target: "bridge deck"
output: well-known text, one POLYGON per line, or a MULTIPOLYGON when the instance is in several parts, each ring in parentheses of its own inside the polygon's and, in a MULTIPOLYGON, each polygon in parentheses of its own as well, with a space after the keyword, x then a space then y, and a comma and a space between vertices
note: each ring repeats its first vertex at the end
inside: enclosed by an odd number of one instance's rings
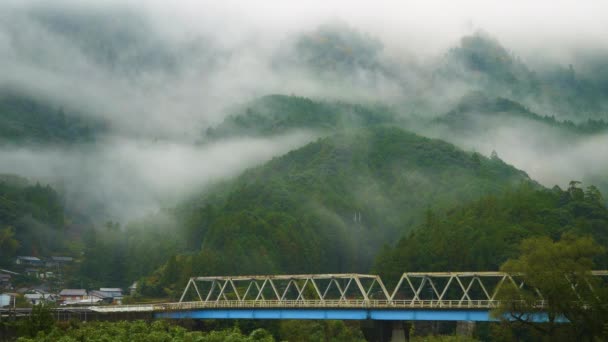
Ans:
MULTIPOLYGON (((414 310, 427 309, 462 310, 462 309, 483 310, 487 311, 499 307, 500 301, 480 300, 463 301, 459 300, 394 300, 390 301, 384 300, 263 300, 247 300, 243 301, 235 300, 202 302, 198 301, 190 302, 135 305, 105 306, 91 307, 89 309, 98 312, 150 312, 183 311, 203 309, 312 309, 316 308, 325 309, 347 309, 351 308, 370 309, 410 309, 414 310)), ((543 304, 540 300, 537 307, 542 310, 543 304)))

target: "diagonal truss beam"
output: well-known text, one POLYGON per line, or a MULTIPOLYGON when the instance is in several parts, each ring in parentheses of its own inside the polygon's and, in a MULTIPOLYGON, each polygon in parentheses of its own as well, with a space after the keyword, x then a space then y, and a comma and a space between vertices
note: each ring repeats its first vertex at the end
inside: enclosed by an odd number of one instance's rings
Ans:
MULTIPOLYGON (((511 284, 516 289, 522 289, 526 286, 520 274, 511 274, 500 272, 407 272, 402 275, 393 291, 389 292, 379 276, 366 274, 324 274, 274 275, 193 277, 189 279, 179 301, 183 303, 188 293, 194 290, 197 301, 208 303, 226 301, 234 297, 238 302, 251 301, 267 301, 266 295, 272 293, 270 300, 280 303, 288 301, 316 301, 322 303, 329 301, 347 302, 353 300, 366 303, 372 302, 372 294, 382 298, 376 299, 387 303, 404 302, 398 296, 400 291, 408 291, 405 301, 411 304, 427 301, 440 305, 449 302, 466 303, 470 304, 475 301, 494 302, 505 284, 511 284), (199 284, 207 284, 200 288, 199 284), (379 287, 381 291, 373 291, 379 287)), ((575 284, 568 275, 564 275, 575 293, 584 287, 586 291, 594 291, 590 283, 575 284)), ((608 277, 608 270, 592 271, 591 275, 597 277, 608 277)), ((540 299, 544 298, 538 289, 533 289, 540 299)))

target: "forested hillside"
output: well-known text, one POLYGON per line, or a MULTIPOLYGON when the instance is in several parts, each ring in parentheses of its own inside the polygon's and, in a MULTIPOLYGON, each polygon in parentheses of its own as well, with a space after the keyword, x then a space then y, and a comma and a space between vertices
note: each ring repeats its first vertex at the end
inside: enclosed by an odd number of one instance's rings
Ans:
POLYGON ((0 265, 6 265, 14 262, 13 257, 17 255, 38 255, 60 250, 64 243, 62 239, 64 228, 64 212, 62 200, 56 191, 48 185, 43 186, 39 184, 32 185, 26 180, 16 176, 0 175, 0 265))
POLYGON ((104 124, 93 120, 88 121, 71 114, 38 98, 21 94, 17 92, 0 87, 0 144, 62 144, 92 142, 97 134, 104 130, 104 124))
POLYGON ((588 119, 577 123, 569 120, 560 121, 553 116, 542 116, 532 111, 518 102, 505 98, 499 97, 493 98, 482 92, 473 92, 463 97, 456 107, 444 115, 434 120, 435 124, 445 125, 452 131, 469 134, 477 134, 480 130, 499 127, 506 127, 531 123, 553 130, 563 138, 570 138, 576 136, 584 136, 608 132, 608 121, 588 119))
POLYGON ((191 274, 214 274, 332 272, 367 271, 378 247, 419 224, 425 210, 433 208, 439 211, 460 202, 474 199, 485 194, 496 194, 522 182, 534 184, 525 173, 506 164, 497 158, 489 159, 478 154, 464 152, 445 142, 426 138, 394 128, 379 127, 345 132, 317 141, 257 168, 251 169, 232 182, 224 185, 212 195, 208 194, 199 200, 192 200, 178 209, 177 213, 185 222, 187 240, 195 248, 201 245, 200 253, 172 258, 164 269, 149 281, 156 291, 174 284, 176 278, 183 282, 191 274))
POLYGON ((385 106, 378 105, 372 106, 367 106, 335 101, 320 101, 303 97, 280 95, 270 95, 255 99, 237 109, 218 126, 206 130, 206 138, 211 139, 224 138, 236 136, 266 136, 285 133, 291 130, 319 130, 327 132, 348 128, 363 127, 396 122, 398 118, 393 110, 385 106))
POLYGON ((449 50, 446 54, 442 64, 435 73, 437 82, 456 82, 467 85, 472 90, 484 91, 491 96, 498 96, 513 99, 523 103, 544 115, 553 115, 562 120, 567 119, 577 122, 589 119, 606 119, 606 112, 608 105, 604 99, 606 95, 606 86, 596 79, 605 75, 605 68, 595 64, 595 72, 578 73, 574 66, 551 65, 539 70, 534 70, 512 52, 503 47, 499 41, 485 33, 480 32, 473 35, 464 36, 458 45, 449 50))
MULTIPOLYGON (((378 255, 375 265, 375 271, 381 274, 389 281, 394 281, 405 271, 496 271, 507 259, 517 257, 520 242, 526 238, 536 236, 547 236, 556 241, 565 233, 571 233, 580 236, 591 236, 602 246, 608 246, 608 210, 600 192, 593 185, 583 189, 578 182, 572 182, 566 191, 556 187, 552 189, 541 189, 527 185, 520 186, 501 195, 485 196, 478 200, 455 207, 444 214, 431 211, 427 212, 424 222, 411 232, 404 235, 395 246, 386 246, 378 255)), ((608 268, 608 259, 596 260, 597 268, 602 269, 608 268)))

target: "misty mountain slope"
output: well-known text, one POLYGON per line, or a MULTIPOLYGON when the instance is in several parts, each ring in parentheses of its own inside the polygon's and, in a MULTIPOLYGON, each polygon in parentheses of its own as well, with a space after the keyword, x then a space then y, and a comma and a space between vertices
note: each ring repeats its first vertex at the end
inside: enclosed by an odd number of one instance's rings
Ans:
POLYGON ((299 35, 295 40, 293 55, 284 56, 276 62, 281 66, 285 63, 292 63, 296 66, 321 74, 321 77, 341 76, 346 77, 356 77, 352 73, 361 72, 370 74, 379 73, 385 73, 385 68, 381 60, 383 45, 380 40, 369 35, 363 34, 344 23, 332 22, 319 26, 316 30, 299 35))
POLYGON ((78 59, 73 68, 82 68, 84 62, 113 74, 141 81, 152 76, 175 76, 182 71, 187 61, 191 66, 195 65, 203 70, 217 66, 217 46, 201 35, 181 40, 172 39, 171 35, 159 28, 149 16, 126 6, 101 6, 92 10, 85 5, 65 6, 41 3, 17 12, 2 25, 12 40, 15 51, 23 59, 36 64, 62 64, 54 59, 63 55, 69 55, 78 59), (33 46, 32 40, 42 36, 48 45, 33 46), (56 48, 64 49, 63 53, 57 53, 56 48), (26 30, 22 29, 24 24, 30 27, 26 30), (42 52, 44 58, 36 56, 42 52))
POLYGON ((247 104, 225 119, 218 126, 207 129, 206 134, 206 139, 214 139, 235 136, 263 136, 283 134, 291 130, 335 131, 339 129, 371 126, 380 124, 395 123, 399 120, 390 108, 379 105, 371 106, 360 105, 341 102, 319 101, 303 97, 280 95, 268 95, 254 100, 247 104))
MULTIPOLYGON (((499 160, 465 152, 445 142, 426 138, 394 128, 376 127, 345 132, 319 140, 246 172, 213 195, 207 194, 200 200, 193 200, 181 206, 176 212, 184 223, 189 242, 201 241, 202 249, 197 255, 179 257, 174 266, 189 274, 228 274, 367 271, 378 248, 416 225, 428 208, 443 208, 487 194, 499 193, 521 182, 531 182, 527 175, 499 160)), ((161 281, 154 286, 169 286, 161 281)))
POLYGON ((438 69, 437 73, 440 77, 450 80, 458 79, 475 85, 492 93, 504 94, 520 98, 528 96, 535 96, 539 91, 539 82, 525 64, 518 60, 494 39, 482 33, 469 36, 465 36, 461 39, 460 44, 447 52, 443 65, 438 69))
POLYGON ((460 102, 453 110, 434 120, 436 124, 445 125, 451 130, 459 131, 464 133, 477 134, 479 130, 500 127, 530 124, 540 125, 565 135, 578 136, 583 136, 608 132, 608 122, 592 119, 576 124, 571 121, 561 121, 549 116, 541 116, 531 111, 520 103, 506 98, 498 97, 494 98, 480 92, 474 92, 462 98, 460 102))
MULTIPOLYGON (((472 271, 496 271, 506 260, 517 256, 519 244, 525 238, 536 236, 548 236, 557 241, 565 232, 581 236, 591 236, 603 246, 608 245, 608 210, 600 192, 594 187, 582 188, 576 183, 565 190, 555 187, 551 189, 540 189, 527 186, 521 186, 498 196, 490 196, 455 207, 444 214, 428 214, 424 222, 412 232, 403 236, 395 246, 385 248, 377 257, 375 271, 380 273, 387 282, 395 282, 404 271, 451 271, 455 270, 472 271)), ((606 267, 608 260, 604 257, 598 262, 598 268, 606 267)))
POLYGON ((505 98, 495 98, 482 93, 473 93, 464 97, 455 108, 419 130, 423 134, 444 139, 464 149, 470 149, 485 154, 491 154, 494 150, 505 161, 527 172, 531 177, 547 187, 551 187, 556 184, 565 185, 572 180, 578 180, 595 185, 603 192, 608 192, 608 159, 603 157, 608 151, 608 121, 587 119, 583 122, 561 121, 551 117, 538 115, 519 103, 505 98))
POLYGON ((94 140, 96 135, 102 132, 105 128, 102 122, 84 119, 66 112, 62 109, 50 104, 46 101, 22 94, 16 91, 11 91, 0 87, 0 144, 69 144, 90 142, 94 140))
MULTIPOLYGON (((438 83, 437 87, 448 89, 452 87, 482 91, 494 97, 502 97, 514 99, 542 114, 576 122, 583 122, 589 119, 606 119, 608 103, 605 99, 608 94, 602 84, 586 73, 577 74, 573 66, 550 65, 538 70, 534 70, 500 44, 497 40, 484 33, 477 34, 462 37, 459 45, 449 50, 434 74, 434 82, 438 83), (441 85, 444 81, 448 85, 441 85)), ((583 69, 588 66, 583 63, 578 68, 583 69)))

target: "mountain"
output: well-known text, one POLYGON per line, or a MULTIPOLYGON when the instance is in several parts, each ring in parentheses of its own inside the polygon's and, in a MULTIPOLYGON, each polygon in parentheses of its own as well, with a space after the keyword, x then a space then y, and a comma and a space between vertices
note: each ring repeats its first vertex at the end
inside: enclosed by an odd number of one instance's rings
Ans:
MULTIPOLYGON (((445 214, 427 213, 425 220, 418 228, 404 235, 395 246, 386 246, 376 259, 375 271, 380 273, 388 281, 396 281, 404 271, 495 271, 509 258, 517 257, 519 243, 525 238, 535 236, 548 236, 555 240, 567 233, 582 236, 592 236, 602 246, 608 245, 608 210, 600 192, 593 186, 583 189, 574 181, 566 191, 557 187, 550 189, 541 189, 524 185, 497 196, 493 195, 453 208, 445 214)), ((602 269, 608 266, 608 259, 598 260, 598 265, 602 269)))
POLYGON ((95 140, 96 135, 105 130, 105 125, 95 120, 87 120, 50 103, 34 96, 26 95, 18 91, 0 88, 0 144, 11 144, 15 145, 32 144, 67 144, 91 142, 95 140))
POLYGON ((463 81, 469 84, 494 94, 503 94, 503 96, 519 98, 538 95, 540 85, 533 72, 522 62, 504 48, 498 41, 483 33, 478 33, 474 35, 465 36, 460 40, 460 44, 448 51, 437 73, 442 79, 463 81))
POLYGON ((279 68, 296 68, 317 74, 319 77, 329 79, 336 77, 346 77, 350 79, 357 79, 358 74, 364 74, 368 77, 380 76, 386 73, 386 68, 381 57, 384 46, 380 40, 369 35, 364 34, 342 22, 329 22, 312 31, 305 32, 297 36, 291 44, 286 46, 283 52, 275 58, 275 65, 279 68))
POLYGON ((493 128, 532 124, 555 130, 555 133, 566 135, 574 135, 585 136, 608 132, 608 121, 587 119, 589 120, 579 123, 575 123, 569 120, 561 121, 552 116, 542 116, 532 111, 520 103, 506 98, 489 96, 481 92, 473 92, 463 97, 456 107, 439 118, 435 119, 435 123, 447 126, 451 130, 471 134, 478 134, 479 131, 493 128))
MULTIPOLYGON (((592 73, 586 72, 577 73, 575 66, 549 65, 534 71, 519 58, 487 34, 481 32, 461 38, 460 44, 450 49, 445 55, 440 65, 434 73, 434 81, 438 87, 467 89, 471 91, 483 91, 491 97, 509 98, 522 103, 541 115, 554 116, 562 120, 570 120, 578 123, 591 119, 595 120, 607 119, 608 102, 604 100, 608 94, 604 83, 597 81, 592 73)), ((584 62, 577 67, 583 70, 589 66, 584 62)))
POLYGON ((213 192, 184 204, 174 213, 184 221, 186 238, 194 247, 203 246, 198 253, 175 257, 146 285, 151 294, 184 280, 193 274, 220 274, 335 272, 367 271, 374 254, 380 246, 418 225, 426 209, 435 208, 439 211, 456 203, 474 199, 484 194, 497 194, 521 182, 532 182, 527 175, 496 158, 489 159, 474 153, 468 153, 442 141, 425 138, 396 128, 375 127, 344 132, 317 141, 244 173, 235 180, 221 186, 213 192))
POLYGON ((215 127, 207 129, 205 133, 206 139, 216 139, 237 136, 266 136, 286 133, 291 130, 318 130, 327 132, 348 128, 365 127, 393 122, 397 122, 396 114, 389 107, 378 105, 360 105, 341 102, 319 101, 303 97, 280 95, 268 95, 256 99, 238 108, 221 123, 215 127))

